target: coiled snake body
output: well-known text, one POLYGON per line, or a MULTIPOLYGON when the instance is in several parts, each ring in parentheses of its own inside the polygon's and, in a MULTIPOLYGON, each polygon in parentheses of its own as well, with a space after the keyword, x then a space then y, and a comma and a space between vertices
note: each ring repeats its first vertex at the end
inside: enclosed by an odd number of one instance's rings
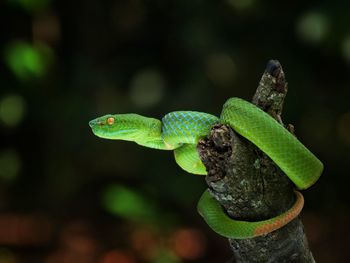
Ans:
MULTIPOLYGON (((176 163, 183 169, 190 173, 206 175, 206 170, 200 159, 196 147, 199 139, 206 136, 214 125, 220 123, 229 125, 235 131, 253 143, 272 159, 299 189, 306 189, 317 181, 323 170, 323 165, 302 143, 280 124, 269 115, 254 105, 244 100, 237 98, 231 98, 224 105, 220 118, 206 113, 191 111, 180 111, 168 113, 161 121, 135 114, 126 114, 106 115, 93 120, 89 124, 94 134, 101 138, 133 141, 142 146, 164 150, 174 150, 176 163)), ((294 205, 284 213, 276 217, 267 220, 255 222, 240 221, 229 218, 215 199, 211 196, 209 192, 205 191, 199 201, 198 210, 210 227, 219 234, 231 238, 249 238, 265 234, 281 227, 289 222, 299 214, 303 206, 303 196, 295 190, 296 200, 294 205)))

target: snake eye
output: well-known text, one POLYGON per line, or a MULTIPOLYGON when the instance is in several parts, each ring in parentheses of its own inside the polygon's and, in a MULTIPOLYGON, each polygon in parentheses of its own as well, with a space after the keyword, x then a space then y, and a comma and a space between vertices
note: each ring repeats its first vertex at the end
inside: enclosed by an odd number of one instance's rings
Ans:
POLYGON ((107 122, 109 125, 113 125, 115 120, 113 117, 109 117, 107 120, 107 122))

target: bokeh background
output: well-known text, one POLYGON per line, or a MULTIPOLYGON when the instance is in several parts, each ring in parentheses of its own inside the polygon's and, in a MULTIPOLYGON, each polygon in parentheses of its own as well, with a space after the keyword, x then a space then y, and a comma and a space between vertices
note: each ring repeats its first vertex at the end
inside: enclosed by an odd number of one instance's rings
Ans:
POLYGON ((350 236, 349 180, 350 144, 350 1, 267 1, 247 0, 201 1, 111 0, 101 1, 5 0, 0 5, 0 215, 0 263, 91 263, 157 263, 224 262, 232 255, 226 240, 215 235, 202 221, 195 208, 200 195, 206 187, 203 177, 188 175, 175 164, 172 153, 143 148, 133 143, 103 140, 93 136, 88 127, 88 121, 103 114, 135 112, 158 118, 173 110, 196 110, 219 114, 226 99, 233 96, 251 99, 268 59, 279 59, 284 68, 289 86, 284 113, 284 122, 295 124, 297 136, 325 163, 325 172, 316 185, 305 191, 306 203, 302 216, 309 242, 317 262, 349 262, 350 236))

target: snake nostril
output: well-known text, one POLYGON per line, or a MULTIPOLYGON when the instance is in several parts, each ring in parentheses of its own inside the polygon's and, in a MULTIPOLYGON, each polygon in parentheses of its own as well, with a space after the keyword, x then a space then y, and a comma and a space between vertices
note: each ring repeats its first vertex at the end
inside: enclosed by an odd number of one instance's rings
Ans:
POLYGON ((91 120, 89 123, 89 126, 92 128, 97 125, 102 126, 104 125, 104 123, 98 120, 94 119, 95 120, 91 120))
POLYGON ((92 121, 89 121, 89 126, 92 128, 94 126, 96 122, 94 120, 90 120, 92 121))

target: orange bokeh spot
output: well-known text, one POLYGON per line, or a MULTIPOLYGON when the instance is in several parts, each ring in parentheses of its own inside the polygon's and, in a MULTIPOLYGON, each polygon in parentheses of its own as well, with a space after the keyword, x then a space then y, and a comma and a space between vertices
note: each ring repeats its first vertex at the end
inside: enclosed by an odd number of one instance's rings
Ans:
POLYGON ((157 244, 157 238, 155 234, 151 230, 147 229, 139 229, 141 230, 134 231, 131 236, 130 239, 132 248, 136 251, 138 255, 145 259, 148 259, 153 258, 156 252, 157 244))
POLYGON ((131 255, 127 252, 120 250, 113 250, 106 252, 102 257, 102 258, 100 262, 103 263, 136 263, 136 261, 132 255, 131 255))
POLYGON ((203 256, 205 251, 206 243, 205 239, 201 232, 195 229, 180 229, 174 233, 173 238, 173 249, 176 255, 184 259, 191 260, 197 259, 203 256))
POLYGON ((52 230, 52 223, 44 216, 36 213, 26 215, 22 214, 15 214, 10 213, 8 214, 0 214, 0 245, 32 245, 45 244, 51 238, 52 230))

